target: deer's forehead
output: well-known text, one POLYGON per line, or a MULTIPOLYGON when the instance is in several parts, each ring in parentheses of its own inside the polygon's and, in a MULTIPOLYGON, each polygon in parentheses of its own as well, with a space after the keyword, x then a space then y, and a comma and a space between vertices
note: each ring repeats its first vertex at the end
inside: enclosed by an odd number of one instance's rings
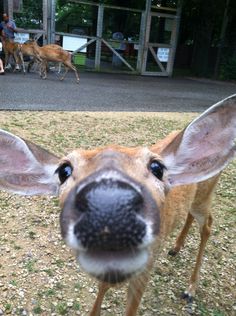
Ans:
POLYGON ((134 148, 115 146, 110 146, 108 147, 91 150, 85 150, 77 149, 70 153, 65 159, 70 160, 72 164, 76 164, 78 165, 87 163, 91 163, 95 161, 97 162, 105 160, 116 160, 125 162, 126 161, 146 161, 150 159, 154 155, 148 148, 138 147, 134 148))

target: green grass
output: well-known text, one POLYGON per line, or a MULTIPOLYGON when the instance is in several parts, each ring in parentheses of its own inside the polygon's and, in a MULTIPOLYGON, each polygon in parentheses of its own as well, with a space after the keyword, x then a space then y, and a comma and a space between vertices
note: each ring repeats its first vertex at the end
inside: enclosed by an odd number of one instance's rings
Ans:
POLYGON ((28 260, 25 264, 25 267, 29 273, 33 273, 38 271, 35 266, 35 265, 37 261, 36 259, 32 259, 28 260))

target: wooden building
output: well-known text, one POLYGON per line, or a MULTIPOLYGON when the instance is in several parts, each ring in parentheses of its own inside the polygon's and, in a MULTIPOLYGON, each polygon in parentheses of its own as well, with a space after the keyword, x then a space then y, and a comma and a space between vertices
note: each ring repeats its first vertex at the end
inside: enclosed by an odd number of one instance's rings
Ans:
MULTIPOLYGON (((81 34, 78 30, 73 32, 67 31, 59 32, 56 27, 56 0, 38 0, 41 4, 41 9, 42 23, 36 28, 32 29, 25 27, 19 29, 19 37, 22 33, 22 41, 28 37, 37 39, 41 37, 43 43, 54 43, 59 41, 64 48, 72 51, 73 55, 77 58, 83 56, 84 64, 90 64, 90 67, 98 71, 102 70, 104 64, 105 52, 107 53, 107 60, 111 62, 113 71, 124 71, 137 74, 157 76, 171 76, 173 71, 173 67, 177 43, 178 31, 179 30, 181 6, 174 8, 163 7, 159 5, 153 6, 150 0, 146 0, 145 8, 142 10, 131 8, 108 5, 90 1, 78 0, 68 0, 68 3, 96 8, 96 27, 95 34, 81 34), (139 19, 139 31, 138 38, 122 38, 120 34, 115 34, 109 39, 104 36, 104 15, 111 10, 119 10, 128 13, 137 15, 139 19), (165 34, 165 38, 157 40, 153 33, 161 26, 165 34)), ((24 5, 24 0, 0 0, 2 2, 0 9, 8 13, 11 18, 15 19, 16 16, 20 16, 22 8, 24 5)))

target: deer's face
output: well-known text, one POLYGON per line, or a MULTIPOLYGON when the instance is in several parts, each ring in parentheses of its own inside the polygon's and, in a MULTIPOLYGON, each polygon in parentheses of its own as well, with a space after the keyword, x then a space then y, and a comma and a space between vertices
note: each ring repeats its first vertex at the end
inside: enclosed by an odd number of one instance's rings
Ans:
POLYGON ((116 147, 110 147, 105 149, 92 151, 75 151, 62 160, 57 171, 61 184, 60 202, 62 207, 61 220, 62 235, 70 246, 78 252, 78 259, 83 269, 100 280, 111 283, 118 283, 145 269, 149 259, 149 248, 160 232, 161 212, 166 189, 165 180, 165 167, 159 156, 146 149, 131 149, 116 147))

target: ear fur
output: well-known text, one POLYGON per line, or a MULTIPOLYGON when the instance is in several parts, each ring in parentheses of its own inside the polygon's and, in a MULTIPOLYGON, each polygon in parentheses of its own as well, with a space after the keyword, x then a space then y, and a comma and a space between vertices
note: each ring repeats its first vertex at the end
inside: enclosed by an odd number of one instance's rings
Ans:
POLYGON ((44 149, 30 142, 24 140, 12 134, 2 130, 0 130, 0 189, 4 189, 16 193, 24 195, 47 194, 57 194, 58 188, 58 182, 57 178, 54 174, 57 167, 58 158, 44 149))
POLYGON ((217 103, 211 107, 191 123, 170 142, 163 150, 161 154, 164 160, 165 165, 169 171, 169 181, 172 186, 197 182, 203 181, 217 174, 226 167, 229 162, 235 157, 236 153, 235 139, 236 137, 236 94, 217 103))

